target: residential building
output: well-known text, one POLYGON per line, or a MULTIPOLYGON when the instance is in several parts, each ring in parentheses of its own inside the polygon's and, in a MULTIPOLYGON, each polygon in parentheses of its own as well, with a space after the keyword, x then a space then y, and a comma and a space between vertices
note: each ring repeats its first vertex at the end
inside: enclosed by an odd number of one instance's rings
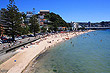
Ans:
POLYGON ((47 25, 48 21, 49 20, 45 19, 45 15, 50 13, 50 11, 48 10, 40 10, 40 12, 38 12, 38 21, 41 29, 42 27, 47 25))
POLYGON ((63 31, 67 29, 66 27, 58 27, 58 30, 63 31))
POLYGON ((29 26, 30 25, 29 21, 33 14, 32 12, 27 12, 26 15, 25 24, 26 22, 29 26))
POLYGON ((38 14, 43 15, 49 14, 51 12, 48 10, 40 10, 40 12, 38 12, 38 14))

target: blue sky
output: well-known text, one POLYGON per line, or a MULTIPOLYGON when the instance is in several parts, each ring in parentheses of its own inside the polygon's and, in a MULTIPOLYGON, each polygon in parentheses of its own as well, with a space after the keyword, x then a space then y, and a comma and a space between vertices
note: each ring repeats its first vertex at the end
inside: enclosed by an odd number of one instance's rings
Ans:
MULTIPOLYGON (((50 10, 52 12, 59 14, 65 21, 69 22, 73 21, 78 22, 89 22, 87 21, 95 22, 106 21, 110 21, 110 0, 15 0, 15 2, 18 7, 20 12, 33 11, 33 7, 34 8, 36 9, 36 13, 41 10, 50 10)), ((2 8, 6 8, 7 6, 8 3, 9 5, 9 0, 0 0, 0 9, 2 8)))

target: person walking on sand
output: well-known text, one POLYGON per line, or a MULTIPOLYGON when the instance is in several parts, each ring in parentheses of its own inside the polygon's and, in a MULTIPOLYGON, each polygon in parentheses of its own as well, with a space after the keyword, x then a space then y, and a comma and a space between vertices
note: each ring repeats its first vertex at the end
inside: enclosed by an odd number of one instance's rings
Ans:
POLYGON ((27 40, 30 41, 30 38, 27 40))

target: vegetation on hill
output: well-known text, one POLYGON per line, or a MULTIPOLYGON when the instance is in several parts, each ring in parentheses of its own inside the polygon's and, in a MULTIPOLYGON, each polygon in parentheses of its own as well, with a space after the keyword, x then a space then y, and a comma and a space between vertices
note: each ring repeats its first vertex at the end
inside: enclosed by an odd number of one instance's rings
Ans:
POLYGON ((50 13, 46 15, 45 14, 45 19, 47 19, 53 23, 49 24, 52 25, 54 27, 69 27, 67 23, 63 20, 61 16, 52 12, 50 13))

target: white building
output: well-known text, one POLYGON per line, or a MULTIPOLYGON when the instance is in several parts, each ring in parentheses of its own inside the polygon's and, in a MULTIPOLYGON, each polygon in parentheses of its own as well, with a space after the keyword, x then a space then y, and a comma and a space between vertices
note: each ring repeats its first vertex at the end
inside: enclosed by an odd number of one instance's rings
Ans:
POLYGON ((48 20, 44 18, 45 15, 50 13, 50 11, 48 10, 40 10, 40 12, 38 12, 38 21, 40 25, 40 27, 47 25, 47 24, 44 23, 48 23, 48 20))
POLYGON ((70 24, 72 28, 72 30, 78 30, 78 28, 82 27, 77 23, 72 21, 70 24))
POLYGON ((74 30, 76 30, 77 32, 79 25, 78 23, 74 23, 74 30))

